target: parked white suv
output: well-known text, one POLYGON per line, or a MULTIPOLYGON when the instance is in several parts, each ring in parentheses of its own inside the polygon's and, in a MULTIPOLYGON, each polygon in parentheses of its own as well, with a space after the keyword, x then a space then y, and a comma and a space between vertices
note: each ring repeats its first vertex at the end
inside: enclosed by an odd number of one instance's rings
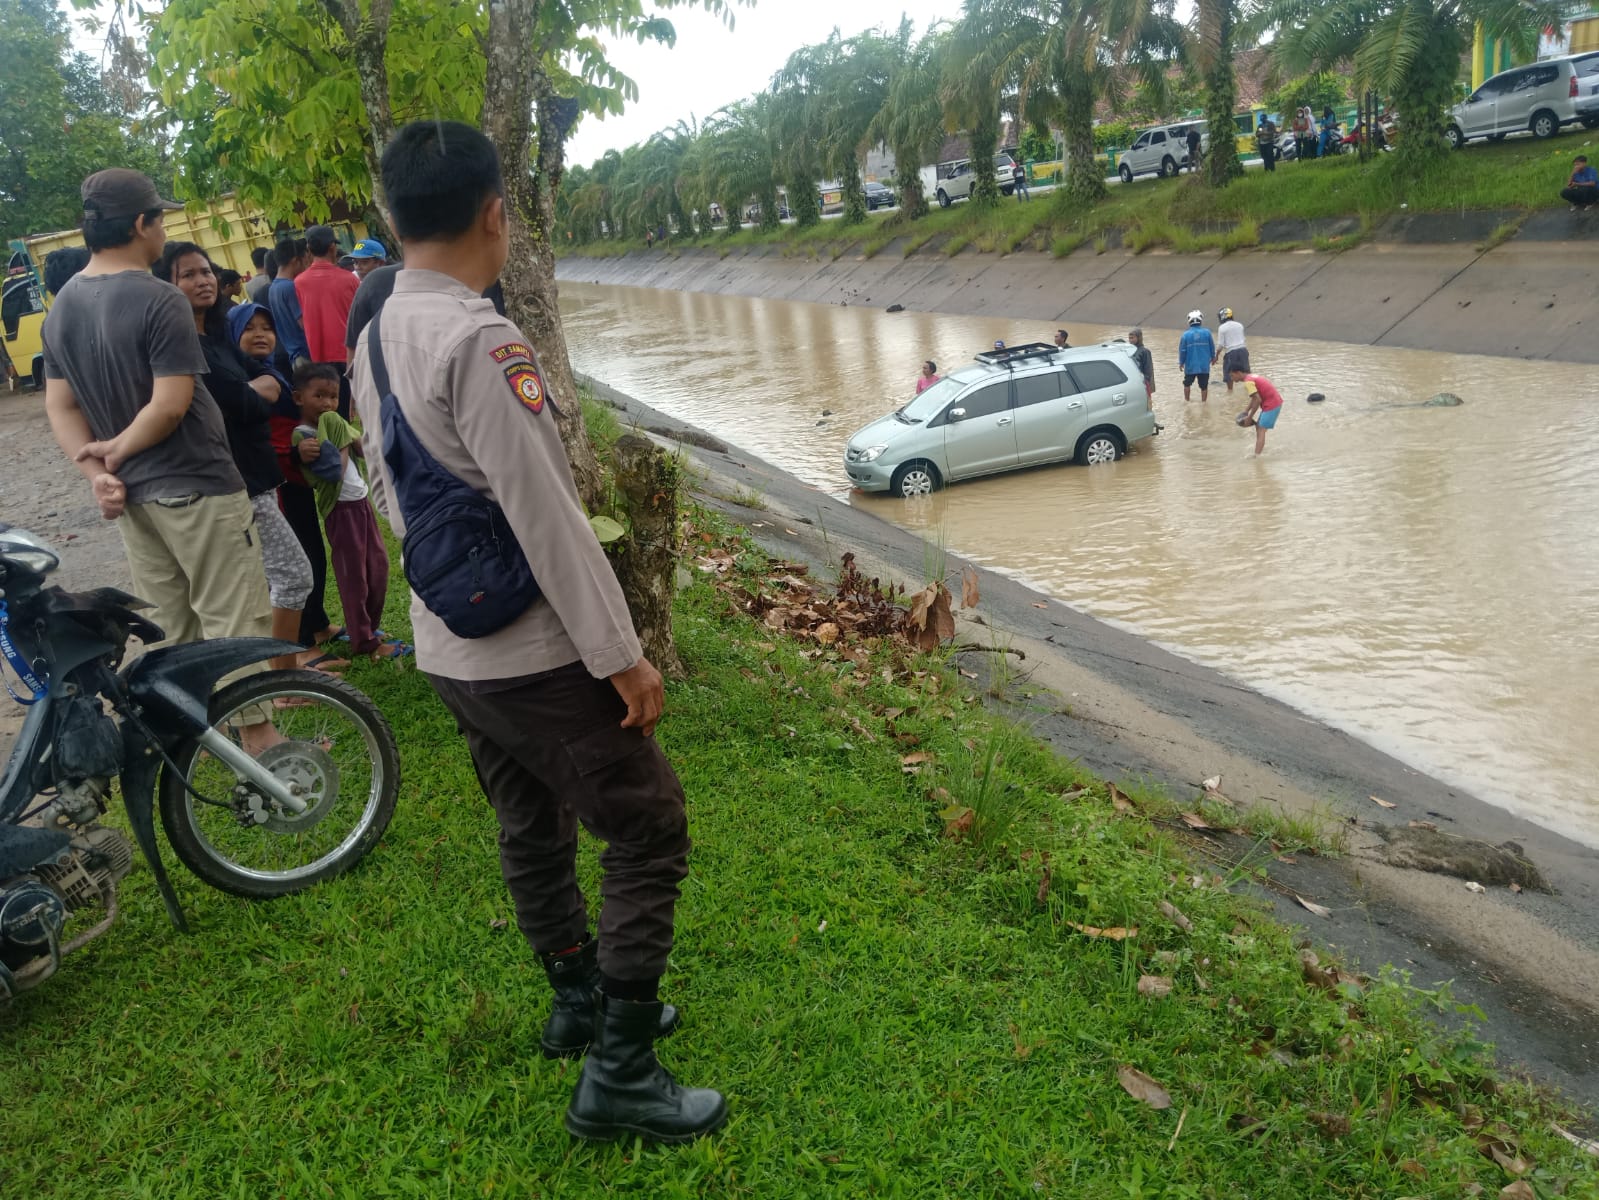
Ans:
MULTIPOLYGON (((941 206, 947 208, 957 199, 969 199, 976 176, 971 160, 961 160, 939 168, 939 176, 936 186, 936 199, 941 206)), ((1002 193, 1008 197, 1014 191, 1014 160, 1010 154, 1002 151, 993 155, 996 181, 1002 193)))
POLYGON ((1508 134, 1528 130, 1541 139, 1554 136, 1562 126, 1579 122, 1590 129, 1599 126, 1599 50, 1510 69, 1488 79, 1465 101, 1452 107, 1446 135, 1452 147, 1458 148, 1471 138, 1484 137, 1497 141, 1508 134))
POLYGON ((1190 128, 1197 127, 1201 135, 1201 153, 1207 151, 1210 143, 1206 121, 1187 121, 1153 127, 1140 133, 1130 148, 1122 153, 1118 166, 1118 174, 1124 183, 1131 182, 1136 175, 1153 173, 1164 177, 1176 175, 1181 167, 1189 165, 1187 139, 1190 128))

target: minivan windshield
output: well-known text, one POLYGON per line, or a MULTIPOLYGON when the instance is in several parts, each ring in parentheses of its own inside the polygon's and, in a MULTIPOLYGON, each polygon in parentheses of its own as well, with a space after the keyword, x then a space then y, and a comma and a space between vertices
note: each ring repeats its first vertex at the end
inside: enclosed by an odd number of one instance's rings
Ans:
POLYGON ((954 378, 945 378, 925 390, 893 415, 907 423, 923 423, 937 415, 947 403, 955 398, 965 386, 965 382, 954 378))

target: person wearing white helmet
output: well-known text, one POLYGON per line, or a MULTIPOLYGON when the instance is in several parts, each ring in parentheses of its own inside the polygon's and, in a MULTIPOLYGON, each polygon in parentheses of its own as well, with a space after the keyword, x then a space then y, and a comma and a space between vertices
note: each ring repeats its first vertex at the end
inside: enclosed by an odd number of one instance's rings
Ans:
POLYGON ((1222 372, 1229 394, 1233 389, 1234 383, 1232 375, 1235 368, 1247 373, 1251 370, 1243 325, 1236 319, 1231 307, 1223 307, 1218 311, 1217 354, 1222 363, 1222 372))
POLYGON ((1199 310, 1191 310, 1187 318, 1188 327, 1180 339, 1179 348, 1179 364, 1184 374, 1184 401, 1191 401, 1191 388, 1196 379, 1199 384, 1202 402, 1208 401, 1208 389, 1211 367, 1216 359, 1215 343, 1210 331, 1203 326, 1203 313, 1199 310))

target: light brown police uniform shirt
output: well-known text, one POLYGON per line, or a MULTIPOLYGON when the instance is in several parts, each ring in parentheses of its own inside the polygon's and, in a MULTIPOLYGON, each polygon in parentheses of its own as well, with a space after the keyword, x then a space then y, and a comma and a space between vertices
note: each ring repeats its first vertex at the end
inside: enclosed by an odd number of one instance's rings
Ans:
MULTIPOLYGON (((413 595, 410 609, 418 667, 430 674, 466 682, 520 678, 581 660, 593 677, 604 678, 633 667, 643 656, 619 585, 581 507, 542 375, 528 339, 488 301, 446 274, 407 268, 398 274, 393 293, 381 310, 382 349, 391 387, 406 419, 425 448, 445 469, 500 505, 526 556, 543 594, 521 617, 495 633, 479 639, 459 639, 413 595)), ((380 405, 368 359, 369 323, 360 336, 350 366, 353 396, 360 417, 373 501, 400 536, 405 527, 382 451, 380 405)))

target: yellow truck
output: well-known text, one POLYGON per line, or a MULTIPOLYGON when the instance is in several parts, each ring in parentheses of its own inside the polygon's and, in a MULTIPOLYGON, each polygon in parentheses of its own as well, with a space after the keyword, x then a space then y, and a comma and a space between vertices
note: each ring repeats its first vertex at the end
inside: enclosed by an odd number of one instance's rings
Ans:
MULTIPOLYGON (((43 266, 46 255, 57 249, 84 245, 80 230, 36 234, 11 241, 0 301, 4 337, 0 344, 0 370, 12 388, 43 386, 42 342, 41 331, 50 301, 43 287, 43 266)), ((218 268, 231 268, 247 279, 255 270, 250 254, 258 246, 269 247, 288 230, 269 220, 262 211, 242 204, 230 193, 205 206, 196 205, 166 214, 165 226, 169 240, 189 240, 205 248, 218 268)), ((329 221, 338 232, 345 250, 367 234, 363 222, 329 221)))

